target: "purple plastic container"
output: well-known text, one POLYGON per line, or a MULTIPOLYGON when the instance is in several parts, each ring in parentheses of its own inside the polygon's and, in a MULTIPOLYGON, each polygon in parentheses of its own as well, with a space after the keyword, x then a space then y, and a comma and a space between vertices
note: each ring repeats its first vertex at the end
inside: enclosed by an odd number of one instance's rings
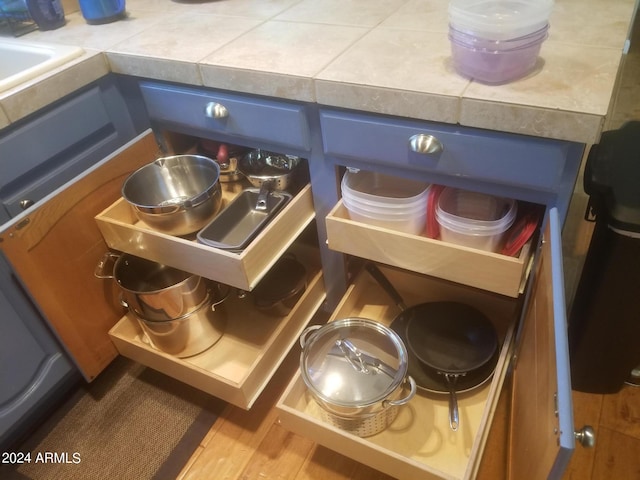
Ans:
POLYGON ((453 65, 457 72, 464 76, 484 83, 493 84, 507 83, 523 77, 532 71, 535 66, 542 44, 546 40, 548 27, 528 35, 512 39, 497 41, 477 37, 467 32, 459 32, 450 26, 449 37, 451 44, 453 65))

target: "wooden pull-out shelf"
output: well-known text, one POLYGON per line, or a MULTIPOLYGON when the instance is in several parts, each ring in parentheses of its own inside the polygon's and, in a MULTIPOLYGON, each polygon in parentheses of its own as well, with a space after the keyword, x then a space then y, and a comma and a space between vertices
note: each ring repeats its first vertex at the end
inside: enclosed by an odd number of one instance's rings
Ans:
MULTIPOLYGON (((315 216, 310 185, 307 184, 269 223, 242 253, 235 253, 201 244, 194 240, 174 236, 158 232, 137 219, 130 205, 122 198, 96 216, 96 220, 107 245, 111 248, 172 266, 176 268, 245 290, 251 290, 269 269, 309 224, 313 221, 315 216)), ((223 185, 223 208, 247 185, 232 183, 223 185)))
POLYGON ((304 294, 287 317, 268 316, 254 308, 252 298, 238 298, 234 289, 224 304, 227 314, 227 327, 221 339, 209 349, 198 355, 182 359, 163 352, 151 346, 135 318, 129 314, 125 316, 108 332, 120 354, 242 408, 249 409, 267 384, 309 321, 320 307, 326 296, 317 249, 296 246, 292 250, 300 261, 306 266, 308 274, 308 286, 304 294))
MULTIPOLYGON (((460 428, 456 433, 450 430, 448 416, 448 395, 419 392, 406 407, 402 407, 397 418, 388 429, 372 437, 360 438, 327 424, 321 419, 319 407, 309 395, 298 371, 277 404, 282 424, 294 432, 396 478, 412 480, 418 478, 468 479, 475 477, 503 384, 512 350, 517 302, 506 297, 501 297, 426 277, 385 268, 384 272, 401 293, 409 306, 428 301, 451 300, 465 302, 478 308, 494 322, 499 332, 502 343, 499 360, 492 380, 474 390, 459 395, 460 428)), ((367 272, 362 272, 350 287, 330 320, 354 316, 370 318, 389 325, 398 313, 398 309, 367 272)))
POLYGON ((350 220, 348 212, 341 199, 326 218, 328 245, 330 249, 459 283, 516 298, 521 292, 530 258, 531 241, 522 248, 518 257, 512 257, 451 244, 442 241, 396 231, 350 220))

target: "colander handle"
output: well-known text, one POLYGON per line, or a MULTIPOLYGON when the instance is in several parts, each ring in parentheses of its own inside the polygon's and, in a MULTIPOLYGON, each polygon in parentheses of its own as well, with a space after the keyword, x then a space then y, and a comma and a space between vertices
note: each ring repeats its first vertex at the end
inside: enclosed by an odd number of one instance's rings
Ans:
POLYGON ((410 375, 406 378, 410 385, 410 390, 408 394, 403 398, 396 400, 384 400, 383 403, 384 406, 396 406, 403 405, 409 402, 415 395, 417 391, 417 386, 415 381, 410 375))
POLYGON ((300 346, 304 349, 308 343, 307 338, 309 335, 322 327, 322 325, 313 325, 308 327, 301 333, 301 334, 299 338, 300 346))

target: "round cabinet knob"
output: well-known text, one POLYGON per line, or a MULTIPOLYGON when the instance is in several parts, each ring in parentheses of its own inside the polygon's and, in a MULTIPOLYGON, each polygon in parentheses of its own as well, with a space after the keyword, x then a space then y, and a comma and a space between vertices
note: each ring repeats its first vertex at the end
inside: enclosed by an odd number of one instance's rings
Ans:
POLYGON ((577 442, 581 445, 586 448, 593 448, 595 445, 595 431, 592 426, 586 425, 581 429, 574 432, 574 436, 577 442))
POLYGON ((29 199, 24 199, 19 202, 20 207, 24 210, 28 209, 30 207, 34 204, 34 201, 29 199))
POLYGON ((229 113, 226 107, 219 103, 213 102, 209 102, 205 108, 205 114, 208 118, 219 119, 228 117, 229 113))
POLYGON ((443 152, 444 148, 443 144, 435 137, 429 134, 416 134, 411 137, 409 141, 411 150, 417 153, 429 155, 439 154, 443 152))

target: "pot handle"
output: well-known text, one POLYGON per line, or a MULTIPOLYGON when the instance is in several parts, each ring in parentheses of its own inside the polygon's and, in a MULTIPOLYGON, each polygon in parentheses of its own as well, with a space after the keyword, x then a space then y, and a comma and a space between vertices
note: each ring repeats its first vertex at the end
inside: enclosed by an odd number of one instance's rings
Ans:
POLYGON ((223 293, 220 299, 212 303, 211 306, 212 311, 215 311, 215 307, 223 303, 228 297, 231 291, 231 287, 228 286, 228 285, 220 284, 223 287, 227 287, 221 291, 223 291, 223 293))
POLYGON ((111 252, 106 252, 96 267, 94 271, 94 276, 101 279, 113 279, 115 275, 111 274, 106 274, 107 267, 110 266, 110 271, 113 272, 113 264, 121 255, 111 252))
POLYGON ((417 391, 417 385, 414 379, 410 376, 408 376, 407 379, 410 385, 410 390, 408 394, 403 398, 396 400, 384 400, 383 402, 384 406, 396 406, 403 405, 409 402, 415 395, 417 391))
POLYGON ((308 342, 307 336, 312 333, 321 328, 323 326, 321 325, 313 325, 308 327, 301 333, 299 340, 300 344, 300 345, 303 349, 305 348, 308 342))

